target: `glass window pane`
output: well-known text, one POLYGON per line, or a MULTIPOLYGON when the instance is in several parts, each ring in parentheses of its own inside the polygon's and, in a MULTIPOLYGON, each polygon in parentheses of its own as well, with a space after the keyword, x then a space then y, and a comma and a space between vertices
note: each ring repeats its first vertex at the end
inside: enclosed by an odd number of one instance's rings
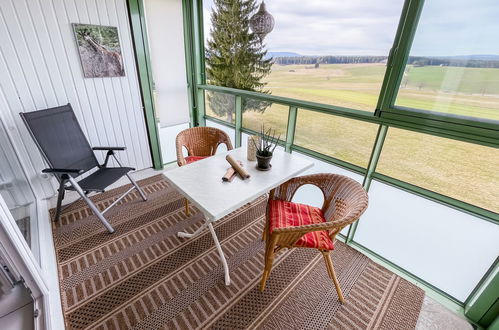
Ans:
POLYGON ((309 156, 305 154, 294 151, 292 154, 304 158, 313 162, 314 166, 299 175, 306 175, 320 173, 332 173, 347 176, 362 184, 363 180, 364 180, 364 176, 357 173, 343 168, 309 156))
POLYGON ((205 91, 205 111, 206 115, 225 121, 233 123, 235 122, 235 96, 230 94, 216 92, 210 91, 205 91))
MULTIPOLYGON (((386 60, 393 43, 404 0, 371 1, 367 0, 316 0, 304 3, 300 0, 273 0, 265 3, 267 11, 274 17, 275 23, 273 30, 263 38, 262 51, 267 51, 266 59, 274 59, 269 73, 258 71, 255 75, 262 75, 258 82, 267 84, 263 86, 248 85, 247 80, 238 78, 247 74, 252 65, 240 65, 241 53, 248 47, 258 48, 259 41, 256 36, 253 43, 244 43, 247 38, 238 37, 244 29, 251 34, 248 19, 242 20, 240 24, 234 24, 234 19, 225 21, 228 15, 212 15, 221 11, 214 0, 204 0, 204 33, 207 52, 207 78, 209 83, 230 87, 267 91, 275 95, 369 111, 374 111, 386 68, 386 60), (212 73, 212 68, 219 71, 224 68, 228 74, 212 73)), ((248 17, 258 10, 259 1, 248 17)), ((232 8, 233 12, 239 8, 232 8)))
POLYGON ((496 41, 499 30, 499 7, 496 0, 459 1, 441 0, 425 1, 425 3, 395 105, 433 111, 453 115, 460 115, 499 120, 499 47, 496 41))
MULTIPOLYGON (((242 133, 241 146, 244 147, 248 147, 249 139, 250 135, 245 133, 242 133)), ((279 144, 276 148, 276 150, 284 152, 286 150, 280 145, 279 144)))
POLYGON ((307 110, 299 109, 296 127, 294 144, 313 150, 362 167, 367 168, 368 163, 377 132, 378 125, 307 110))
POLYGON ((499 149, 477 145, 449 139, 398 129, 390 128, 388 132, 377 168, 378 172, 401 180, 478 206, 499 213, 499 173, 498 169, 499 159, 499 149))
POLYGON ((26 241, 36 259, 39 260, 38 232, 37 213, 36 199, 29 182, 23 170, 15 152, 2 122, 0 122, 0 194, 10 211, 22 235, 26 241))
MULTIPOLYGON (((263 124, 267 130, 271 128, 276 131, 276 136, 280 135, 282 137, 280 139, 284 141, 286 138, 287 121, 288 117, 289 107, 284 105, 276 104, 271 104, 263 111, 247 110, 243 112, 243 127, 259 132, 263 124)), ((250 102, 256 100, 249 100, 250 102)))
POLYGON ((499 254, 497 239, 499 235, 499 226, 429 200, 382 183, 374 181, 369 190, 369 206, 365 214, 361 218, 355 234, 354 240, 428 282, 461 301, 465 300, 499 254))

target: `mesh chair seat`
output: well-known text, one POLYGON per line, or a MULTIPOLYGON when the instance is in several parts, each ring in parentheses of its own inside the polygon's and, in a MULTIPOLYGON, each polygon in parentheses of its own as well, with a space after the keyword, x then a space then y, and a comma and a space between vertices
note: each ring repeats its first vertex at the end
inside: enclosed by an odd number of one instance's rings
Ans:
MULTIPOLYGON (((101 168, 87 177, 77 182, 84 191, 94 191, 103 192, 107 187, 115 182, 125 175, 129 172, 133 170, 133 168, 127 167, 120 167, 116 168, 101 168)), ((67 188, 70 190, 74 190, 75 189, 71 186, 67 188)))

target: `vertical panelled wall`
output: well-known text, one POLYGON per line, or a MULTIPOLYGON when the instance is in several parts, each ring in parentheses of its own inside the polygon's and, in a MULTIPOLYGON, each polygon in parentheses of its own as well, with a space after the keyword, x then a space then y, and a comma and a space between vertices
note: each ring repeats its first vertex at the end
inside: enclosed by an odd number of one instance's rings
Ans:
POLYGON ((136 70, 133 48, 126 5, 126 0, 0 0, 0 117, 7 129, 11 140, 33 182, 35 188, 46 198, 56 192, 50 178, 39 174, 44 165, 41 157, 19 117, 18 113, 62 105, 71 102, 80 123, 92 146, 124 146, 128 149, 119 155, 123 163, 138 169, 149 167, 152 165, 136 70), (79 23, 114 26, 118 28, 125 71, 125 77, 104 78, 84 78, 80 63, 71 23, 79 23))

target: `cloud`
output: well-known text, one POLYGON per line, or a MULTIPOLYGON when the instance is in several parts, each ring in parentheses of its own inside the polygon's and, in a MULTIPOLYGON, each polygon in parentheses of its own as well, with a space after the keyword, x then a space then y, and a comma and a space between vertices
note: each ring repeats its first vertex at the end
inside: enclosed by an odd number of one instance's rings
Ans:
POLYGON ((455 0, 449 2, 441 1, 426 1, 423 9, 415 38, 412 46, 411 55, 442 55, 499 54, 499 45, 496 41, 499 34, 499 7, 496 0, 455 0))
MULTIPOLYGON (((392 46, 403 5, 403 0, 387 0, 381 1, 359 0, 266 0, 267 9, 275 18, 275 29, 266 37, 265 42, 269 51, 288 51, 308 55, 387 55, 392 46)), ((468 0, 433 0, 426 2, 411 53, 415 55, 445 55, 488 54, 499 53, 499 45, 495 41, 499 32, 497 20, 499 16, 499 8, 496 4, 496 0, 476 0, 472 2, 468 0)), ((210 18, 212 0, 204 0, 204 10, 205 36, 209 36, 210 18)))

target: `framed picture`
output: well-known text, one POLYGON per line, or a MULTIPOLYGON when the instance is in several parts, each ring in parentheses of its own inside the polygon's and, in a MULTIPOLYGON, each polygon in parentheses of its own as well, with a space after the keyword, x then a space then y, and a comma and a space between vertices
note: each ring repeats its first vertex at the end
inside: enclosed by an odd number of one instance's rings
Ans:
POLYGON ((76 40, 84 77, 89 78, 116 77, 125 76, 124 68, 117 27, 73 23, 72 25, 76 40))

